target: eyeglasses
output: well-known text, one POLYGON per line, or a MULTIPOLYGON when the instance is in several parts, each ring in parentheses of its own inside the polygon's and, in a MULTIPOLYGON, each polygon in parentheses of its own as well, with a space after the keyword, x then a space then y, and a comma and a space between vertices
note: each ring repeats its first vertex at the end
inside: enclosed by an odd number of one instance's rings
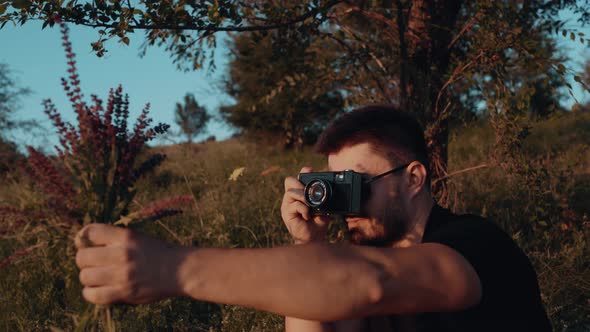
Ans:
POLYGON ((409 166, 410 162, 406 164, 402 165, 393 169, 383 173, 370 178, 364 181, 365 184, 370 184, 386 176, 387 175, 391 174, 404 169, 408 166, 409 166))

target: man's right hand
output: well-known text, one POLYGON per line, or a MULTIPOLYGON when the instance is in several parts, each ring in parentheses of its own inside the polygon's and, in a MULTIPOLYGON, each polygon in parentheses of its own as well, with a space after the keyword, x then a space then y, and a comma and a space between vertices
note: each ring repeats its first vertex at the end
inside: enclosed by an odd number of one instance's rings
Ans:
MULTIPOLYGON (((329 222, 329 216, 312 216, 309 207, 305 204, 304 195, 304 185, 294 177, 287 177, 285 180, 285 192, 282 203, 281 210, 281 216, 289 232, 294 240, 295 244, 301 244, 313 242, 321 242, 325 239, 329 222)), ((312 172, 312 167, 303 167, 299 173, 307 173, 312 172)))

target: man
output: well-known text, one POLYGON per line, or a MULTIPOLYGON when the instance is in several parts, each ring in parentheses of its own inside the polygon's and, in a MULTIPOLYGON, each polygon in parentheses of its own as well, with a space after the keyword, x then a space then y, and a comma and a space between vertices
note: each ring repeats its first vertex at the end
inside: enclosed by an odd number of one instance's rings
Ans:
POLYGON ((318 151, 327 154, 329 169, 334 172, 350 169, 376 179, 371 185, 369 198, 364 202, 361 216, 346 219, 352 244, 323 244, 327 226, 326 217, 311 215, 303 197, 303 185, 294 178, 286 178, 281 215, 297 245, 265 249, 220 249, 171 247, 159 241, 119 228, 103 225, 89 225, 81 231, 82 236, 101 247, 81 248, 76 256, 85 299, 95 303, 145 303, 171 296, 188 296, 201 300, 246 306, 286 316, 286 328, 288 332, 305 331, 551 331, 550 325, 542 305, 535 273, 528 259, 510 238, 491 222, 475 216, 456 216, 436 205, 429 190, 428 162, 422 130, 413 118, 390 107, 374 106, 347 113, 330 125, 319 139, 318 151))

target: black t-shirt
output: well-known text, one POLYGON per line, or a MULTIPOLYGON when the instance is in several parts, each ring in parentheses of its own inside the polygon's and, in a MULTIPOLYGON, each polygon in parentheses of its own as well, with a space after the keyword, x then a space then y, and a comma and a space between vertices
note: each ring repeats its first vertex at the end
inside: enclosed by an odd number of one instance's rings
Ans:
POLYGON ((536 274, 528 258, 512 239, 494 223, 481 217, 470 215, 455 215, 435 204, 430 215, 423 238, 423 243, 440 243, 453 249, 465 257, 478 274, 482 287, 482 297, 480 303, 464 311, 443 313, 424 313, 414 317, 416 330, 420 332, 433 331, 441 332, 452 331, 528 331, 543 332, 552 330, 541 300, 536 274))

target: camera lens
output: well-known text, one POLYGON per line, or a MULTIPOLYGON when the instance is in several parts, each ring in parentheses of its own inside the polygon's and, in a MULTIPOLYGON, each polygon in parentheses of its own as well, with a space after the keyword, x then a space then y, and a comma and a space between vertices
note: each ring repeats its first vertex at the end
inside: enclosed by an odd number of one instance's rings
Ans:
POLYGON ((308 204, 315 207, 321 205, 328 200, 329 194, 329 187, 324 181, 320 180, 313 180, 306 185, 305 192, 305 198, 308 204))

